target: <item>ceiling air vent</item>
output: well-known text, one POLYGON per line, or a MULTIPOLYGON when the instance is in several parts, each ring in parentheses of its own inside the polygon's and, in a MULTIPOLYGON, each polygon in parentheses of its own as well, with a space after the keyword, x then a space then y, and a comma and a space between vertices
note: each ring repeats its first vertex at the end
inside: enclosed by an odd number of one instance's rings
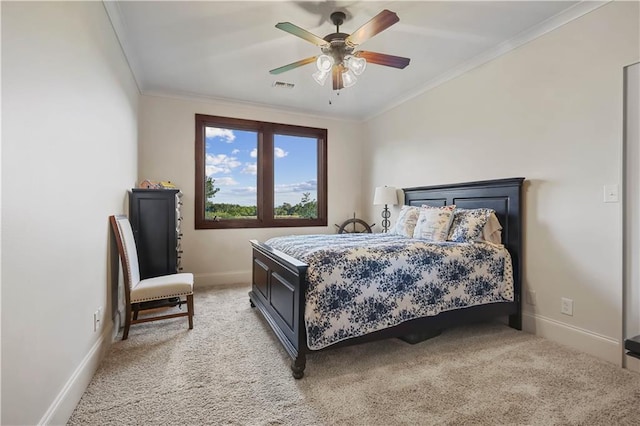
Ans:
POLYGON ((293 83, 289 83, 280 81, 276 81, 273 83, 273 87, 277 88, 288 89, 293 89, 295 85, 293 83))

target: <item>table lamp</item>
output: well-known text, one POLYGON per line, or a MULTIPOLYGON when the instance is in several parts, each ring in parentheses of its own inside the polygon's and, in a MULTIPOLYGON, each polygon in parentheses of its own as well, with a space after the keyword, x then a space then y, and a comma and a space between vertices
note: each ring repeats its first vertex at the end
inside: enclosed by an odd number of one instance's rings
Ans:
POLYGON ((398 204, 397 192, 395 187, 383 186, 375 188, 373 205, 385 205, 381 215, 383 219, 382 224, 383 228, 383 232, 387 233, 390 225, 389 216, 390 218, 390 212, 387 205, 394 205, 398 204))

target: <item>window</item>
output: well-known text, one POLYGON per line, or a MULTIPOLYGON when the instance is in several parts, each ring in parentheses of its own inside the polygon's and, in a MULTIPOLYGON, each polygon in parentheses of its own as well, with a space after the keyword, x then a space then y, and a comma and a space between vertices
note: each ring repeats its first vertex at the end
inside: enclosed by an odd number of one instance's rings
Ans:
POLYGON ((196 132, 195 229, 327 226, 327 129, 322 129, 196 114, 195 118, 196 132))

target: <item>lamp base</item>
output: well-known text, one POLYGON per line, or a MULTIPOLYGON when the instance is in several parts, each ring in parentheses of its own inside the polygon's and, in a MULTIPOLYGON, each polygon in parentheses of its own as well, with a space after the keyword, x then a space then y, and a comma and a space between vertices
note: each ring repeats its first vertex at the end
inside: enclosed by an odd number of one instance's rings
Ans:
POLYGON ((387 233, 390 226, 390 220, 389 222, 390 212, 387 204, 385 204, 385 206, 381 214, 381 215, 383 219, 381 224, 382 224, 384 234, 385 233, 387 233))

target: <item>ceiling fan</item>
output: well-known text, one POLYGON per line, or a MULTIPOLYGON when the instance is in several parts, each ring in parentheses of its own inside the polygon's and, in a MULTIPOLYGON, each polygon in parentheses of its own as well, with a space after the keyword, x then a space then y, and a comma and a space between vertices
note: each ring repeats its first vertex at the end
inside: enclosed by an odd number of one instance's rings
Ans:
POLYGON ((403 69, 409 64, 410 59, 381 53, 360 50, 355 52, 356 47, 399 21, 397 14, 385 9, 351 34, 341 33, 340 28, 346 17, 345 12, 335 11, 330 16, 331 20, 336 27, 336 32, 329 34, 322 38, 289 22, 278 23, 276 27, 321 47, 322 54, 303 59, 270 71, 271 74, 279 74, 316 61, 317 70, 312 76, 320 85, 324 85, 330 73, 332 76, 333 90, 337 90, 354 85, 357 80, 356 76, 362 74, 369 63, 403 69))

